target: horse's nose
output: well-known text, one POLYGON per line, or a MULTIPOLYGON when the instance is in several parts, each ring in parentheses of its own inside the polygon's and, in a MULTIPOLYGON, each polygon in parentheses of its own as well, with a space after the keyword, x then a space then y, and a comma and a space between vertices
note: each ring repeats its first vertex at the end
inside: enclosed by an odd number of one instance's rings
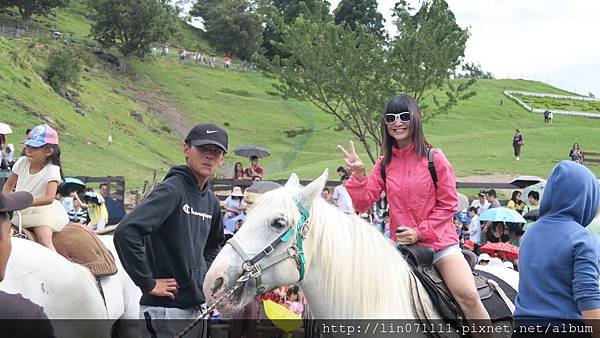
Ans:
POLYGON ((217 278, 216 278, 213 286, 211 290, 211 292, 213 296, 221 289, 224 284, 224 279, 221 277, 217 278))

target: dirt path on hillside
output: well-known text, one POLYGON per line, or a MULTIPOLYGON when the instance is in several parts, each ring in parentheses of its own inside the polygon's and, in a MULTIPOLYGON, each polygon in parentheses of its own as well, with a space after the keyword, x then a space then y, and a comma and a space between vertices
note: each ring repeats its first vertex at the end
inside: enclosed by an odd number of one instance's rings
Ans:
POLYGON ((191 124, 187 118, 185 112, 180 110, 164 96, 162 94, 158 88, 148 91, 142 90, 136 87, 131 83, 126 83, 125 88, 135 102, 143 106, 149 111, 154 112, 170 129, 174 131, 183 139, 188 133, 191 124))

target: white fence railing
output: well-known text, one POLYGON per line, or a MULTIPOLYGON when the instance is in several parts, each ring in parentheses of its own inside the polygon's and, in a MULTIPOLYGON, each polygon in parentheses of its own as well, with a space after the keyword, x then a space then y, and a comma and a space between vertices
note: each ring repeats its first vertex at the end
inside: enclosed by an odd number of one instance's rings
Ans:
POLYGON ((543 114, 545 111, 550 110, 554 114, 583 117, 596 119, 600 119, 600 114, 598 113, 585 112, 575 111, 570 111, 558 110, 546 108, 541 109, 532 107, 527 104, 521 100, 517 97, 512 94, 526 96, 545 97, 559 99, 566 99, 584 101, 596 102, 600 102, 600 99, 596 98, 585 97, 579 96, 571 96, 541 93, 526 92, 520 91, 505 90, 504 95, 525 109, 533 113, 543 114))

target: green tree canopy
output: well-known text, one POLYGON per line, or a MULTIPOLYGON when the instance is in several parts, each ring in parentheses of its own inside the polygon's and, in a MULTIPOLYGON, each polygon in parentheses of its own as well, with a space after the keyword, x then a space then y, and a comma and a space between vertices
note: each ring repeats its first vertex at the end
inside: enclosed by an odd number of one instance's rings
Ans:
POLYGON ((281 83, 275 86, 283 96, 308 101, 335 118, 338 129, 349 129, 364 146, 373 162, 378 152, 380 112, 384 104, 395 91, 391 72, 387 69, 386 52, 380 39, 374 36, 366 27, 360 26, 354 31, 349 27, 337 25, 332 21, 310 21, 300 17, 283 32, 283 41, 276 46, 290 56, 286 58, 275 57, 271 63, 266 57, 260 60, 266 68, 281 83))
POLYGON ((282 96, 308 101, 334 118, 339 129, 347 129, 361 142, 372 162, 376 160, 381 146, 380 137, 381 111, 392 96, 404 93, 414 96, 421 106, 424 122, 439 114, 448 112, 460 100, 474 95, 469 89, 476 79, 465 80, 456 85, 448 80, 461 62, 468 33, 456 25, 454 17, 442 0, 424 3, 420 11, 413 15, 398 11, 400 35, 393 39, 375 36, 366 25, 358 25, 353 29, 349 26, 335 24, 332 20, 324 21, 301 17, 282 30, 282 40, 274 45, 284 54, 272 58, 264 57, 258 60, 272 76, 278 80, 276 87, 282 96), (434 106, 428 107, 427 103, 432 101, 434 106), (440 92, 444 98, 436 98, 440 92))
POLYGON ((198 12, 201 12, 208 40, 219 50, 233 54, 247 60, 251 60, 253 54, 259 50, 262 39, 262 29, 259 15, 254 10, 246 0, 212 0, 209 5, 206 4, 197 8, 198 12))
POLYGON ((159 0, 94 0, 89 2, 92 13, 91 18, 93 22, 91 29, 91 35, 106 48, 115 47, 123 54, 122 70, 126 69, 130 57, 134 55, 142 56, 148 51, 152 43, 164 43, 175 31, 174 22, 175 18, 171 8, 159 0))
POLYGON ((45 15, 51 10, 55 8, 60 8, 65 7, 69 4, 70 0, 0 0, 0 8, 14 7, 16 6, 22 18, 22 23, 27 27, 30 20, 33 15, 45 15))
POLYGON ((356 25, 361 24, 370 29, 372 33, 378 36, 382 36, 385 35, 384 26, 384 20, 382 14, 377 11, 377 0, 341 0, 334 12, 335 17, 334 18, 336 24, 347 24, 351 26, 354 31, 356 29, 356 25))
POLYGON ((285 26, 291 25, 299 16, 315 20, 324 21, 332 20, 329 11, 330 4, 326 1, 320 0, 257 0, 257 6, 258 10, 262 17, 264 25, 262 47, 266 56, 271 58, 277 55, 286 57, 288 56, 275 46, 282 41, 282 32, 285 26))
POLYGON ((396 24, 399 33, 391 43, 391 64, 395 73, 395 77, 403 86, 406 93, 412 96, 425 108, 424 101, 431 96, 436 106, 432 109, 425 109, 424 120, 430 119, 439 114, 445 113, 461 99, 465 99, 475 94, 467 90, 476 80, 466 82, 456 87, 448 81, 463 61, 464 53, 469 34, 468 29, 462 29, 457 23, 445 0, 428 0, 423 2, 421 8, 414 14, 409 14, 412 10, 404 1, 398 2, 395 7, 396 24), (446 96, 446 102, 441 104, 435 94, 443 90, 446 96))

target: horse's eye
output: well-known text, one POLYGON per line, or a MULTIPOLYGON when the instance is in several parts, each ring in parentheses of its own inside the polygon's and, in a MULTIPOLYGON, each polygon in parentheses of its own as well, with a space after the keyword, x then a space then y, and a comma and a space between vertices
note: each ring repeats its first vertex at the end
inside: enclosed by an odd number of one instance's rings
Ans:
POLYGON ((287 224, 285 219, 283 218, 277 218, 272 221, 271 226, 277 228, 284 228, 287 224))

